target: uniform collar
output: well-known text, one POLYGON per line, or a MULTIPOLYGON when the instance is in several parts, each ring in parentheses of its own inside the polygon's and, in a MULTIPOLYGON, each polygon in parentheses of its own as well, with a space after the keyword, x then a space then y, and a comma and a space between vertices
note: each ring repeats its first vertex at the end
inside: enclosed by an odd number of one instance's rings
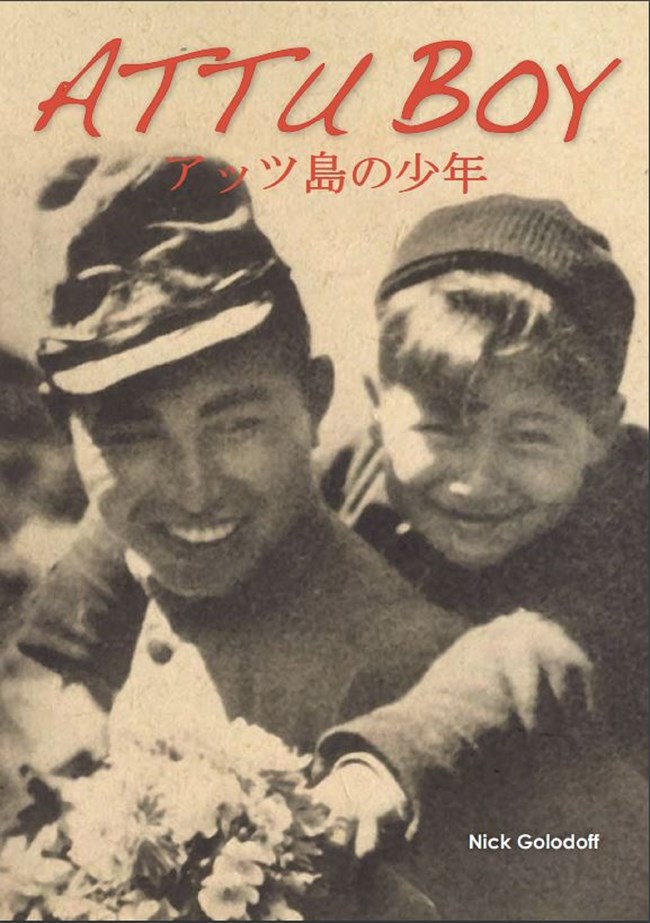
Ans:
POLYGON ((357 529, 361 519, 368 510, 380 511, 384 520, 390 520, 390 527, 396 536, 407 534, 412 528, 409 522, 397 514, 389 500, 385 475, 386 457, 381 443, 371 428, 364 433, 353 454, 344 485, 344 500, 338 512, 340 520, 353 529, 357 529))

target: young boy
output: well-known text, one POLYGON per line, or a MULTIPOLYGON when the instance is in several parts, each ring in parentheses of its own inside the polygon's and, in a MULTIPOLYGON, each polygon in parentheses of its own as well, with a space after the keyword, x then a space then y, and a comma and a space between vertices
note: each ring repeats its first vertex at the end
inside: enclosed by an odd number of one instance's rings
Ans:
MULTIPOLYGON (((647 433, 620 423, 625 401, 618 392, 633 318, 633 296, 626 278, 612 258, 606 238, 577 220, 562 203, 501 195, 430 212, 405 238, 379 291, 377 307, 380 335, 377 380, 368 386, 376 409, 372 430, 353 455, 341 455, 325 487, 344 520, 373 545, 430 600, 479 624, 521 607, 539 612, 563 626, 593 660, 596 701, 622 756, 647 767, 647 433)), ((413 717, 415 702, 409 698, 402 706, 415 739, 426 739, 413 717)), ((427 681, 416 690, 423 715, 427 681)))
MULTIPOLYGON (((492 644, 492 663, 518 647, 508 625, 495 616, 524 606, 563 626, 594 662, 594 689, 603 750, 610 749, 637 774, 647 772, 647 433, 620 423, 624 405, 619 389, 633 317, 633 295, 603 236, 579 222, 562 203, 503 195, 430 212, 405 238, 378 293, 379 349, 377 378, 368 384, 375 414, 371 430, 355 449, 340 454, 325 480, 325 494, 343 519, 376 548, 428 599, 492 631, 503 624, 502 642, 492 644)), ((372 743, 391 763, 414 802, 427 798, 422 771, 447 755, 441 730, 451 718, 455 696, 436 663, 403 699, 350 723, 321 742, 321 754, 335 753, 356 735, 372 743)), ((487 636, 483 663, 464 655, 462 640, 448 652, 445 670, 449 678, 454 657, 458 672, 480 681, 490 655, 487 636)), ((507 915, 509 898, 502 874, 495 866, 490 895, 499 915, 507 915)), ((536 675, 534 656, 521 650, 520 677, 536 675)), ((454 825, 438 801, 437 818, 448 834, 454 825)), ((630 861, 646 862, 643 841, 630 851, 630 861)), ((553 778, 552 769, 544 780, 531 772, 529 782, 541 790, 553 778)), ((483 791, 483 778, 472 794, 489 804, 495 795, 483 791)), ((579 815, 589 816, 580 793, 573 792, 579 815)), ((480 891, 471 910, 479 918, 484 906, 480 891)), ((469 885, 464 905, 454 909, 464 915, 472 905, 469 885)), ((472 829, 476 815, 468 805, 465 828, 472 829)), ((552 900, 537 907, 539 912, 553 915, 552 900)), ((602 786, 611 792, 617 785, 603 774, 602 786)), ((454 863, 449 853, 437 884, 454 863)), ((461 848, 456 862, 467 862, 461 848)), ((515 785, 506 797, 517 798, 515 785)))

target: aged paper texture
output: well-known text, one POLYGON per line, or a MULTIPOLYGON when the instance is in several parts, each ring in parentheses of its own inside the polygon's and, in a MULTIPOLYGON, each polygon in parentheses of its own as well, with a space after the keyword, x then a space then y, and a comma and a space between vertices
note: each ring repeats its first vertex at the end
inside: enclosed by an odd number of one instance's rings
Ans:
MULTIPOLYGON (((0 852, 0 919, 174 919, 331 919, 643 919, 647 854, 644 714, 648 632, 642 612, 646 581, 641 483, 647 480, 648 362, 648 8, 641 2, 118 2, 2 3, 1 107, 4 139, 0 216, 0 622, 3 635, 0 766, 3 837, 21 800, 15 769, 39 778, 52 840, 28 853, 38 811, 26 815, 0 852), (198 161, 218 160, 224 201, 248 187, 257 224, 290 272, 312 327, 313 356, 330 356, 335 372, 333 397, 316 436, 319 394, 293 412, 292 394, 277 398, 287 420, 254 460, 240 435, 241 482, 219 494, 214 462, 189 500, 189 477, 173 498, 161 470, 178 486, 190 450, 177 439, 207 378, 143 379, 145 414, 153 407, 170 443, 146 475, 162 488, 120 507, 120 479, 130 460, 110 492, 102 464, 110 453, 88 427, 99 468, 80 462, 82 489, 69 439, 53 428, 38 397, 37 347, 46 334, 56 286, 113 272, 132 279, 119 258, 85 256, 72 273, 67 247, 101 200, 74 194, 64 206, 44 205, 43 190, 73 161, 85 193, 109 163, 115 178, 134 157, 162 165, 174 158, 178 186, 194 183, 198 161), (375 300, 398 249, 420 219, 437 208, 471 206, 492 195, 558 202, 605 238, 636 299, 618 402, 599 415, 551 397, 563 384, 520 377, 478 395, 498 422, 449 432, 437 417, 406 427, 416 399, 383 400, 375 300), (168 773, 161 801, 184 788, 193 846, 172 846, 155 811, 137 845, 139 870, 117 886, 102 864, 123 833, 110 817, 56 829, 56 779, 84 776, 88 803, 126 803, 139 776, 158 786, 161 748, 168 773), (527 447, 492 480, 501 486, 472 503, 464 472, 449 480, 449 502, 432 486, 398 492, 416 468, 423 435, 450 464, 493 450, 513 395, 540 401, 528 416, 558 413, 556 431, 538 451, 527 447), (239 780, 273 769, 287 777, 222 833, 199 825, 199 809, 233 769, 194 745, 228 739, 233 717, 251 724, 233 746, 252 755, 239 780), (332 818, 341 811, 337 843, 318 865, 296 832, 302 803, 292 787, 302 771, 278 740, 318 755, 313 767, 332 818), (615 432, 633 433, 626 459, 591 487, 588 524, 580 531, 587 471, 609 463, 615 432), (303 440, 334 516, 299 494, 303 440), (159 508, 167 571, 137 543, 137 516, 148 526, 159 508), (114 765, 130 767, 102 790, 105 754, 108 712, 114 765), (63 564, 51 584, 46 574, 60 560, 82 562, 72 578, 63 564), (218 837, 240 844, 215 860, 218 837), (82 854, 95 856, 94 876, 84 878, 82 854), (321 882, 311 889, 298 876, 321 872, 321 882), (551 701, 551 731, 542 723, 546 697, 551 701), (432 495, 438 511, 428 520, 422 510, 432 495), (189 765, 182 782, 168 767, 189 765), (347 526, 380 551, 372 555, 347 526)), ((119 393, 120 408, 143 399, 127 382, 187 359, 205 347, 177 346, 185 327, 172 316, 159 339, 148 342, 149 304, 145 296, 134 334, 128 309, 110 337, 80 302, 50 335, 65 364, 46 368, 50 389, 92 360, 65 359, 70 343, 96 343, 97 376, 122 336, 132 338, 143 365, 72 395, 119 393)), ((594 264, 611 263, 605 244, 588 236, 560 253, 552 227, 534 255, 549 278, 585 245, 594 264)), ((601 313, 579 332, 610 353, 608 300, 587 274, 584 284, 601 313)), ((173 242, 204 240, 221 221, 238 222, 224 205, 223 215, 175 222, 173 242)), ((251 268, 218 256, 221 291, 251 268)), ((455 335, 470 359, 481 313, 455 335)), ((256 389, 255 352, 237 382, 256 389)), ((485 238, 507 249, 497 215, 485 238)), ((233 425, 238 433, 260 424, 251 414, 233 425)), ((221 395, 198 408, 202 422, 221 395)), ((143 423, 127 419, 128 438, 143 423)), ((445 233, 431 232, 444 251, 445 233)))

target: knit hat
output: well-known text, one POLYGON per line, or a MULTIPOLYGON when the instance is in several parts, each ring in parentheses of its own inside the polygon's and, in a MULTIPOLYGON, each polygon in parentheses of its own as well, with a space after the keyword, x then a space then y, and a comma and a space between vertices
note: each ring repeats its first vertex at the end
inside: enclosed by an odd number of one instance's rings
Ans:
POLYGON ((67 277, 55 288, 49 329, 38 350, 38 360, 49 384, 60 391, 76 394, 96 393, 138 373, 181 359, 257 328, 274 311, 282 311, 288 302, 301 306, 287 266, 280 260, 271 243, 255 223, 249 193, 242 183, 232 187, 233 175, 225 163, 204 160, 190 167, 183 183, 172 191, 180 176, 180 163, 120 164, 117 169, 99 169, 96 160, 82 160, 43 192, 39 205, 44 209, 60 208, 93 183, 103 192, 67 247, 67 277))
POLYGON ((550 294, 568 319, 592 342, 612 382, 618 385, 623 371, 634 313, 634 297, 627 278, 613 260, 608 241, 603 235, 579 221, 561 201, 523 198, 511 195, 495 195, 466 204, 441 208, 429 213, 416 225, 399 246, 390 271, 381 284, 377 298, 377 311, 380 321, 386 315, 388 299, 397 291, 454 269, 501 271, 526 280, 550 294))

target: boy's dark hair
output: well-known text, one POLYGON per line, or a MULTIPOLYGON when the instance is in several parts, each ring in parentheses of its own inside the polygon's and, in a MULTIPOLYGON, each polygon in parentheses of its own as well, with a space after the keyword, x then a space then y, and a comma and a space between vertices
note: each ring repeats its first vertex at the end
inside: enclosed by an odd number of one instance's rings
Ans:
POLYGON ((457 270, 413 285, 397 292, 387 300, 380 333, 379 372, 383 384, 399 383, 458 408, 462 406, 477 379, 499 361, 526 353, 541 379, 569 406, 587 416, 604 400, 616 391, 591 340, 570 321, 551 296, 527 282, 499 272, 457 270))

